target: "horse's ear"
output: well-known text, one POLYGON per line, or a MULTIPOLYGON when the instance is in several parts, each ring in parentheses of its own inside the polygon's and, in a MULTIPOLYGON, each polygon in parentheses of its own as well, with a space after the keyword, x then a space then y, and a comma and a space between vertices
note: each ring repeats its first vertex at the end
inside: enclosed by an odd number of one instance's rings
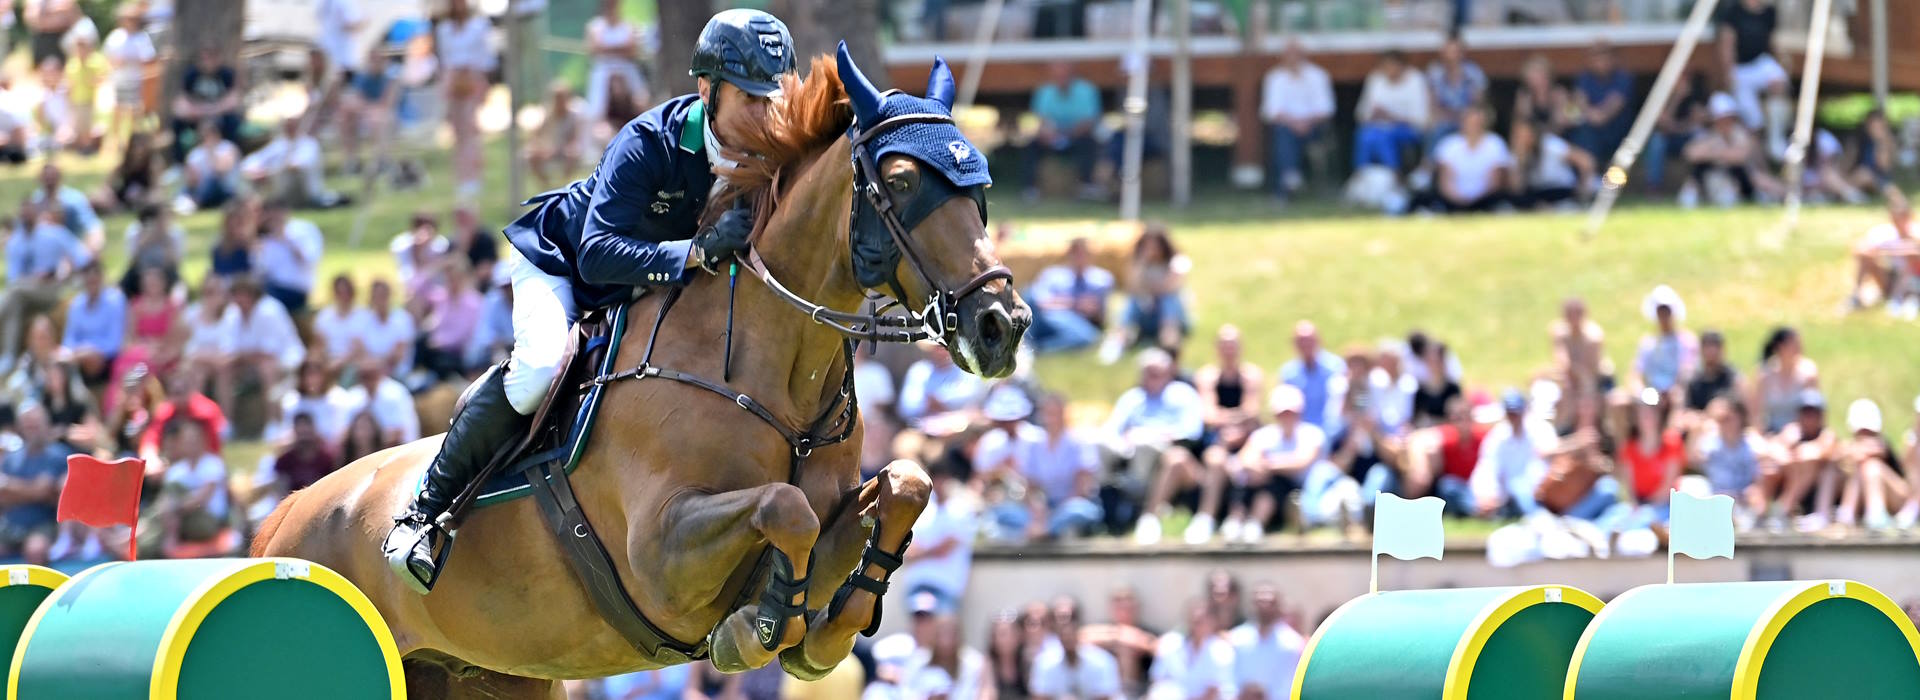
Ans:
POLYGON ((943 58, 937 56, 931 72, 927 87, 926 98, 939 102, 950 111, 953 106, 956 92, 954 76, 949 67, 943 58))
POLYGON ((858 124, 864 128, 876 123, 885 98, 871 83, 854 63, 844 40, 839 43, 837 53, 837 66, 839 76, 849 98, 858 124))

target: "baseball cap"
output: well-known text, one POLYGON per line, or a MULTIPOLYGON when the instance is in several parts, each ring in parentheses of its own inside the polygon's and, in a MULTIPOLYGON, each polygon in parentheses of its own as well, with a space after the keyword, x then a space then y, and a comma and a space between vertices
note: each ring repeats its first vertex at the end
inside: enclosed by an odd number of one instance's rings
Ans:
POLYGON ((940 597, 930 591, 923 590, 913 595, 910 599, 910 610, 914 616, 935 614, 941 611, 940 597))
POLYGON ((1502 392, 1501 399, 1501 405, 1506 413, 1517 413, 1525 411, 1527 404, 1526 396, 1518 389, 1510 388, 1502 392))
POLYGON ((1002 386, 994 390, 989 396, 982 409, 983 416, 989 420, 997 422, 1010 422, 1023 420, 1029 417, 1033 411, 1032 401, 1020 389, 1010 386, 1002 386))
POLYGON ((1882 414, 1877 404, 1870 399, 1863 398, 1855 400, 1848 408, 1847 423, 1851 432, 1869 431, 1876 433, 1882 432, 1883 425, 1882 414))
POLYGON ((1728 94, 1723 92, 1713 94, 1709 100, 1708 106, 1710 115, 1713 119, 1718 119, 1736 116, 1738 111, 1738 105, 1734 98, 1728 94))
POLYGON ((1805 409, 1810 408, 1825 410, 1826 404, 1823 394, 1817 389, 1809 388, 1802 391, 1799 396, 1799 400, 1800 408, 1805 409))
POLYGON ((1300 413, 1304 406, 1304 396, 1298 388, 1288 384, 1280 384, 1271 391, 1269 397, 1270 410, 1276 414, 1287 412, 1300 413))

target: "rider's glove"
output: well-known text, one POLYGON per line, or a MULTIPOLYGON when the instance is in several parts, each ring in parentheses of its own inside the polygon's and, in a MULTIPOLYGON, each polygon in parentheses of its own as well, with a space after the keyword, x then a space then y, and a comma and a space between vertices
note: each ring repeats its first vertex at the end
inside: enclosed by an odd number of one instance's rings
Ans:
POLYGON ((692 241, 694 249, 699 256, 699 264, 710 272, 717 270, 747 248, 748 240, 753 228, 753 216, 750 209, 736 207, 726 211, 713 223, 696 234, 692 241))

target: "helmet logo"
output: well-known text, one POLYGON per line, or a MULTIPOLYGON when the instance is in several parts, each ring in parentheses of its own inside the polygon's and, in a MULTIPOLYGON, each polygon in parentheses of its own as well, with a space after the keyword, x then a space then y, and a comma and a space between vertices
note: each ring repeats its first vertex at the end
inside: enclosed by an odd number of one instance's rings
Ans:
POLYGON ((785 51, 784 43, 778 35, 770 34, 762 34, 758 37, 762 47, 768 54, 777 59, 783 58, 785 51))
POLYGON ((947 147, 956 162, 965 162, 972 156, 972 148, 963 140, 956 140, 948 143, 947 147))

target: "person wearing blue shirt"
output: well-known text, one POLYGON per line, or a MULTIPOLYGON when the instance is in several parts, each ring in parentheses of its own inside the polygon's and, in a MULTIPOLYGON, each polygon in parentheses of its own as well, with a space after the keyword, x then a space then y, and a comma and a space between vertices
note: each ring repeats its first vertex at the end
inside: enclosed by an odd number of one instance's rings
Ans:
MULTIPOLYGON (((1211 513, 1219 501, 1220 480, 1207 478, 1197 457, 1204 428, 1205 404, 1194 386, 1176 380, 1173 357, 1156 347, 1140 352, 1141 383, 1123 393, 1115 402, 1103 431, 1110 449, 1128 462, 1122 489, 1143 495, 1139 521, 1135 525, 1135 539, 1149 545, 1160 539, 1160 521, 1170 510, 1170 502, 1176 488, 1205 486, 1195 520, 1204 514, 1208 521, 1204 528, 1207 538, 1212 534, 1211 513)), ((1199 531, 1190 528, 1190 536, 1199 531)))
POLYGON ((509 438, 524 434, 564 361, 570 326, 583 312, 629 299, 635 287, 682 284, 695 269, 713 272, 746 250, 754 213, 742 205, 729 210, 710 225, 699 228, 699 219, 716 184, 714 171, 726 142, 741 143, 739 125, 762 122, 782 79, 795 72, 792 36, 781 20, 758 10, 736 9, 715 14, 698 36, 689 71, 697 80, 699 92, 674 98, 633 119, 616 133, 592 175, 528 201, 531 209, 503 231, 512 247, 507 259, 512 287, 514 344, 507 361, 488 370, 467 393, 469 398, 455 418, 414 499, 383 543, 383 555, 405 584, 424 596, 437 580, 436 551, 450 539, 436 520, 509 438))
POLYGON ((1433 124, 1427 135, 1426 142, 1429 150, 1443 138, 1459 131, 1466 112, 1479 106, 1488 87, 1488 79, 1480 66, 1465 57, 1465 49, 1460 34, 1449 34, 1436 60, 1427 67, 1428 82, 1433 98, 1433 124))
POLYGON ((82 268, 83 290, 70 301, 66 314, 62 345, 71 352, 82 375, 90 381, 104 381, 114 359, 118 356, 125 337, 127 302, 120 288, 106 285, 101 264, 96 259, 82 268))
POLYGON ((64 277, 90 260, 91 256, 78 241, 59 225, 56 211, 44 208, 30 200, 22 203, 17 224, 7 240, 5 249, 7 280, 4 292, 0 292, 0 371, 11 368, 22 349, 25 328, 30 318, 53 310, 60 301, 64 277))
POLYGON ((983 399, 985 386, 980 378, 961 369, 954 363, 948 350, 937 343, 921 343, 926 357, 910 367, 902 378, 897 407, 898 415, 910 425, 922 429, 964 426, 928 426, 930 420, 972 408, 983 399))
POLYGON ((66 457, 74 451, 55 439, 55 431, 47 411, 37 404, 29 403, 22 407, 15 420, 22 443, 20 448, 0 459, 0 499, 8 504, 0 513, 0 557, 23 557, 28 564, 46 565, 56 527, 55 508, 66 472, 66 457))
POLYGON ((1094 265, 1088 242, 1084 237, 1076 237, 1069 243, 1065 264, 1048 267, 1039 273, 1029 291, 1028 298, 1034 310, 1034 322, 1027 336, 1035 352, 1042 353, 1073 350, 1088 347, 1099 341, 1105 324, 1106 306, 1115 286, 1115 279, 1111 272, 1094 265))
POLYGON ((104 247, 104 226, 86 195, 80 190, 62 185, 63 176, 61 170, 55 165, 48 163, 42 167, 39 180, 42 186, 30 195, 32 203, 44 205, 51 200, 58 214, 58 222, 74 237, 85 245, 90 253, 98 253, 104 247))
POLYGON ((1298 357, 1282 366, 1280 373, 1281 381, 1300 390, 1303 396, 1302 421, 1330 434, 1337 432, 1339 415, 1345 402, 1347 366, 1344 359, 1322 348, 1315 325, 1308 321, 1303 320, 1296 324, 1294 342, 1298 357))
POLYGON ((1634 116, 1629 110, 1634 94, 1634 81, 1630 73, 1618 66, 1611 46, 1602 40, 1589 49, 1587 69, 1575 78, 1575 95, 1582 122, 1572 130, 1571 140, 1599 162, 1608 162, 1624 138, 1634 116))
POLYGON ((1029 109, 1040 121, 1039 130, 1029 144, 1023 180, 1028 201, 1038 200, 1038 179, 1041 161, 1049 155, 1064 155, 1073 162, 1084 195, 1095 194, 1093 176, 1096 160, 1096 143, 1093 135, 1101 114, 1101 98, 1098 89, 1086 80, 1074 77, 1070 63, 1058 60, 1049 67, 1049 82, 1038 87, 1031 96, 1029 109))

